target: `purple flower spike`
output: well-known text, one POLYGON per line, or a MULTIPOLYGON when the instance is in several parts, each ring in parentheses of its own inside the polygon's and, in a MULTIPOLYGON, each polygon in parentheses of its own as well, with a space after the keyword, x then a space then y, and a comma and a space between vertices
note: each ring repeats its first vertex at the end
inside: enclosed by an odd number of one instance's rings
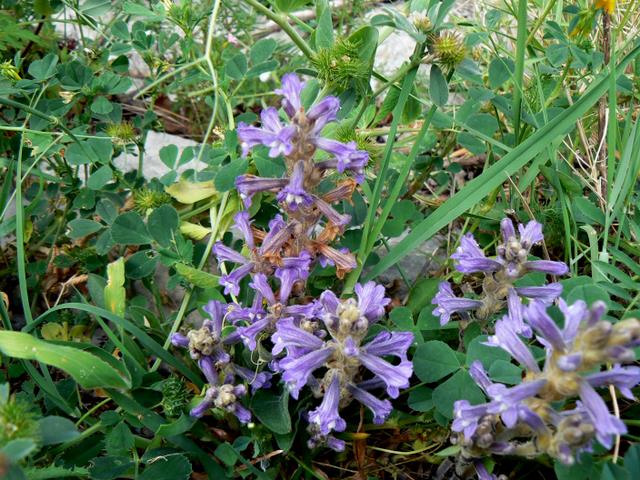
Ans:
POLYGON ((301 93, 305 85, 295 73, 288 73, 282 76, 282 88, 275 90, 275 93, 283 96, 282 103, 282 107, 290 118, 293 118, 297 112, 301 109, 301 93))
POLYGON ((385 297, 385 288, 381 285, 379 285, 372 281, 369 281, 365 285, 357 284, 356 285, 354 290, 358 298, 358 308, 361 314, 372 324, 385 314, 385 306, 389 304, 392 299, 385 297))
POLYGON ((567 274, 569 270, 568 266, 563 262, 556 261, 540 260, 534 261, 528 261, 524 263, 524 267, 529 271, 536 271, 550 274, 559 276, 567 274))
POLYGON ((433 312, 434 315, 440 317, 440 325, 444 325, 449 322, 452 314, 459 312, 464 312, 478 309, 478 308, 482 307, 482 301, 456 297, 449 282, 441 282, 439 285, 439 291, 433 299, 431 303, 437 305, 433 312))
POLYGON ((340 381, 338 375, 333 375, 331 382, 324 394, 324 397, 319 407, 309 413, 308 418, 310 423, 314 423, 318 425, 319 429, 322 434, 326 435, 335 430, 339 432, 344 431, 346 427, 346 422, 339 416, 340 390, 340 381))
POLYGON ((610 413, 604 401, 590 385, 586 382, 582 382, 580 386, 580 397, 592 423, 596 429, 596 436, 599 442, 606 448, 611 448, 613 436, 627 434, 626 425, 619 419, 610 413))
POLYGON ((373 422, 376 424, 383 424, 388 417, 392 410, 391 402, 387 400, 380 400, 367 391, 350 384, 347 387, 352 396, 357 400, 368 408, 373 414, 373 422))
POLYGON ((300 160, 295 165, 288 185, 279 192, 276 197, 278 201, 286 204, 290 209, 294 211, 301 207, 305 208, 311 206, 313 203, 313 199, 311 195, 305 191, 304 186, 304 161, 300 160))
POLYGON ((497 271, 502 268, 502 264, 498 261, 486 258, 483 252, 479 247, 473 235, 469 233, 462 237, 460 244, 456 251, 450 258, 458 261, 455 266, 457 270, 464 273, 491 272, 497 271))

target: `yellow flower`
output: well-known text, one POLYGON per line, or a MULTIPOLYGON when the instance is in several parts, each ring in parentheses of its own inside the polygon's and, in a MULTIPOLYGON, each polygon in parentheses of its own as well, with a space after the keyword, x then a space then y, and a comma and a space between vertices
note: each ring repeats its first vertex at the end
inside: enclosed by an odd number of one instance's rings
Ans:
POLYGON ((613 14, 615 7, 616 0, 596 0, 595 7, 596 9, 601 8, 609 14, 613 14))

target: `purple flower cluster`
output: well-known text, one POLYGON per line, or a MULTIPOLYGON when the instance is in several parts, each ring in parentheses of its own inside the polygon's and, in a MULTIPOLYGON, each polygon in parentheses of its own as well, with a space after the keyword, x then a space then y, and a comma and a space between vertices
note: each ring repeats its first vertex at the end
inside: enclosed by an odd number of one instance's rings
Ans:
POLYGON ((326 331, 310 332, 298 326, 292 317, 278 321, 272 340, 274 356, 286 350, 286 355, 276 363, 292 396, 297 399, 303 387, 308 386, 316 396, 323 398, 319 406, 307 414, 311 436, 310 447, 325 444, 337 451, 344 449, 344 442, 334 437, 331 433, 345 431, 346 423, 340 415, 340 408, 346 406, 354 399, 366 406, 372 412, 374 423, 383 423, 392 410, 391 401, 381 400, 370 392, 377 388, 384 388, 391 398, 398 398, 401 388, 407 388, 413 371, 412 363, 407 357, 407 351, 413 341, 413 335, 408 332, 381 332, 367 342, 365 338, 371 325, 377 322, 384 314, 384 307, 389 303, 382 286, 370 282, 364 285, 358 284, 355 289, 357 299, 339 300, 333 292, 327 290, 320 296, 317 316, 322 319, 326 331), (395 357, 398 361, 391 364, 385 357, 395 357), (321 369, 323 374, 317 377, 313 374, 321 369))
POLYGON ((482 296, 478 299, 461 298, 455 295, 449 282, 442 282, 439 286, 439 291, 431 303, 435 304, 434 315, 439 316, 441 325, 448 323, 452 315, 457 313, 465 317, 472 311, 478 319, 485 319, 501 310, 506 303, 510 317, 516 326, 517 333, 531 337, 531 329, 523 320, 523 299, 534 299, 548 303, 553 302, 563 292, 560 283, 551 283, 543 286, 517 287, 513 284, 529 272, 541 272, 553 275, 565 275, 568 271, 567 265, 562 262, 543 260, 527 260, 533 246, 543 241, 542 224, 532 220, 525 225, 519 224, 517 233, 510 219, 506 218, 501 221, 502 243, 498 246, 496 259, 486 257, 472 234, 468 233, 461 238, 460 245, 451 257, 456 261, 455 268, 465 274, 484 273, 482 296))
POLYGON ((524 322, 535 332, 537 340, 544 346, 546 353, 545 364, 541 369, 534 356, 517 331, 517 323, 507 316, 497 322, 494 335, 489 338, 486 344, 505 349, 526 371, 522 384, 512 387, 492 382, 479 361, 474 362, 470 368, 470 375, 490 400, 485 404, 471 405, 466 399, 455 402, 452 430, 459 434, 457 440, 467 458, 482 458, 490 454, 534 456, 546 453, 564 463, 572 464, 579 453, 590 449, 594 439, 606 448, 610 448, 615 436, 626 433, 626 427, 620 419, 611 414, 603 398, 597 393, 596 388, 613 385, 627 398, 634 398, 630 390, 640 382, 640 367, 620 365, 635 360, 633 348, 640 345, 640 321, 633 319, 622 320, 615 324, 603 319, 606 307, 598 301, 590 310, 582 300, 570 305, 559 299, 559 308, 564 318, 563 329, 549 316, 546 303, 534 299, 523 311, 524 322), (614 367, 603 370, 609 363, 614 367))
POLYGON ((269 387, 272 375, 267 372, 258 372, 235 364, 227 351, 228 347, 237 341, 237 337, 232 335, 222 339, 222 328, 228 306, 218 301, 210 301, 203 309, 211 318, 204 321, 201 328, 188 331, 187 335, 175 332, 171 337, 171 343, 175 346, 188 349, 191 358, 197 361, 200 368, 208 383, 208 387, 202 400, 190 413, 193 417, 201 417, 211 408, 219 408, 227 412, 234 414, 241 423, 246 424, 251 420, 251 414, 238 400, 247 393, 245 384, 234 384, 237 378, 249 384, 254 390, 264 387, 269 387))

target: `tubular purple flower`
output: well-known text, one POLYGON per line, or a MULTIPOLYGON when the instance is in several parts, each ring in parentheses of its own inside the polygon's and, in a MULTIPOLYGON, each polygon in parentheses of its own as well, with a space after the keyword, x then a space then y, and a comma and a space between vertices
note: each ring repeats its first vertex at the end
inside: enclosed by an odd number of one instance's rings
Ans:
POLYGON ((583 360, 583 356, 581 352, 577 352, 571 354, 563 355, 559 357, 556 363, 559 369, 565 372, 569 372, 576 371, 581 365, 583 360))
POLYGON ((579 300, 569 306, 563 299, 559 299, 558 306, 564 317, 563 336, 566 342, 572 342, 575 338, 580 328, 581 323, 588 317, 589 311, 585 302, 581 300, 579 300))
POLYGON ((347 214, 341 214, 334 209, 330 204, 318 197, 314 197, 314 202, 316 206, 329 221, 334 225, 340 227, 344 227, 349 224, 351 220, 351 216, 347 214))
POLYGON ((488 392, 488 389, 493 383, 489 378, 482 364, 478 359, 472 362, 469 368, 469 373, 472 378, 479 387, 486 393, 488 392))
POLYGON ((546 312, 546 306, 538 300, 534 300, 525 308, 524 317, 533 328, 545 340, 555 349, 559 351, 565 351, 566 345, 562 333, 556 324, 546 312))
POLYGON ((335 293, 329 290, 325 290, 320 296, 319 300, 326 313, 329 313, 335 315, 340 304, 340 300, 338 298, 335 293))
POLYGON ((283 96, 282 103, 282 107, 290 118, 293 118, 301 108, 301 93, 305 85, 295 73, 288 73, 283 76, 281 82, 282 88, 275 90, 275 93, 283 96))
POLYGON ((304 190, 304 161, 300 160, 295 165, 289 182, 276 196, 277 200, 286 204, 290 209, 294 211, 301 207, 310 207, 313 203, 313 199, 311 195, 304 190))
POLYGON ((261 388, 268 388, 271 386, 271 382, 272 374, 268 372, 260 372, 256 371, 243 367, 233 364, 233 370, 236 374, 250 385, 253 393, 261 388))
POLYGON ((241 424, 248 424, 251 420, 251 412, 242 405, 236 402, 233 407, 233 413, 241 424))
POLYGON ((367 354, 378 356, 383 356, 392 355, 398 357, 402 361, 408 361, 407 356, 407 352, 413 342, 414 336, 411 332, 388 332, 384 331, 381 332, 362 348, 367 354))
POLYGON ((516 287, 515 289, 518 294, 523 297, 542 300, 548 303, 552 302, 560 296, 562 292, 562 285, 559 283, 551 283, 547 285, 535 287, 516 287))
POLYGON ((484 465, 480 460, 473 461, 473 464, 475 469, 478 476, 478 480, 498 480, 498 477, 496 475, 490 474, 484 465))
POLYGON ((629 399, 635 399, 631 389, 640 383, 640 367, 634 366, 623 367, 619 366, 615 366, 609 370, 588 375, 584 379, 593 387, 598 387, 610 385, 616 386, 625 397, 629 399))
POLYGON ((323 400, 319 406, 308 414, 308 419, 310 423, 314 423, 318 426, 321 433, 326 435, 335 430, 339 432, 344 431, 346 427, 346 422, 339 416, 340 392, 340 380, 338 375, 334 374, 328 387, 324 393, 323 400))
POLYGON ((271 322, 269 318, 265 317, 257 320, 253 323, 247 326, 237 327, 236 331, 240 337, 243 343, 252 351, 256 349, 257 345, 257 338, 259 334, 266 330, 269 326, 271 322))
POLYGON ((253 264, 251 262, 236 269, 231 273, 227 275, 222 275, 219 281, 221 286, 224 286, 224 293, 229 294, 238 295, 240 291, 240 287, 239 282, 251 272, 253 268, 253 264))
POLYGON ((212 251, 215 256, 218 262, 231 262, 243 265, 249 263, 249 260, 239 253, 232 249, 226 246, 220 241, 219 241, 214 244, 212 251))
POLYGON ((515 332, 527 338, 532 337, 532 332, 531 327, 524 322, 522 301, 517 293, 513 288, 509 288, 507 298, 508 316, 514 328, 515 332))
POLYGON ((581 382, 579 394, 585 409, 592 423, 596 429, 596 437, 601 444, 606 448, 611 448, 612 442, 612 438, 617 435, 622 435, 628 432, 624 423, 610 413, 604 401, 588 382, 581 382))
POLYGON ((535 220, 531 220, 526 225, 519 224, 518 229, 520 236, 520 242, 523 248, 529 250, 533 245, 543 241, 544 237, 542 233, 542 225, 535 220))
POLYGON ((439 290, 433 299, 431 303, 437 305, 433 312, 434 315, 440 317, 440 325, 444 325, 449 322, 452 314, 459 312, 464 312, 478 309, 478 308, 482 307, 482 301, 456 297, 449 282, 441 282, 439 285, 439 290))
POLYGON ((323 347, 324 342, 316 336, 296 326, 292 318, 286 318, 277 322, 275 332, 272 336, 272 341, 274 345, 272 352, 275 356, 286 348, 293 347, 297 347, 311 351, 318 350, 323 347))
POLYGON ((488 272, 494 272, 502 269, 502 264, 498 261, 486 258, 483 252, 479 247, 472 233, 468 233, 461 238, 460 245, 451 258, 457 261, 455 267, 459 271, 465 273, 488 272))
POLYGON ((530 372, 541 372, 533 355, 529 349, 516 334, 514 327, 508 316, 506 316, 496 322, 495 327, 495 334, 489 337, 485 344, 491 346, 502 348, 530 372))
POLYGON ((310 352, 297 358, 286 357, 279 362, 279 367, 284 371, 282 377, 283 381, 287 384, 291 394, 294 399, 298 399, 300 390, 309 382, 309 378, 314 371, 322 366, 334 351, 334 347, 326 347, 310 352))
POLYGON ((213 400, 207 399, 207 396, 204 397, 206 398, 202 401, 195 407, 190 411, 190 416, 196 418, 200 418, 205 415, 208 410, 213 407, 213 400))
POLYGON ((183 348, 188 348, 189 346, 189 339, 184 335, 180 333, 172 333, 170 339, 171 337, 171 341, 172 345, 183 348))
POLYGON ((359 358, 362 365, 384 381, 388 395, 392 398, 397 398, 399 395, 399 388, 409 388, 409 379, 413 373, 413 369, 412 362, 408 361, 402 361, 397 365, 393 365, 379 357, 367 353, 361 352, 359 358))
POLYGON ((247 156, 250 150, 257 145, 261 144, 269 147, 269 156, 274 159, 280 155, 287 155, 291 153, 293 149, 292 140, 296 133, 295 127, 291 126, 285 126, 280 122, 277 110, 273 107, 269 107, 261 112, 262 128, 250 126, 242 122, 239 123, 237 130, 238 135, 242 149, 242 155, 247 156))
POLYGON ((536 395, 546 383, 546 379, 537 379, 539 380, 527 381, 514 387, 508 388, 502 384, 494 384, 488 387, 488 393, 492 400, 487 409, 488 413, 499 414, 505 425, 509 428, 514 427, 518 420, 520 410, 522 406, 521 402, 536 395))
POLYGON ((343 173, 348 170, 353 172, 359 176, 363 176, 363 170, 369 160, 369 153, 365 150, 358 150, 356 142, 352 141, 346 144, 335 140, 320 137, 314 140, 317 147, 333 155, 337 161, 336 168, 339 173, 343 173))
POLYGON ((276 178, 266 178, 254 176, 254 175, 247 174, 245 175, 241 175, 236 178, 235 184, 245 207, 248 208, 251 204, 251 200, 254 194, 264 191, 277 192, 282 188, 286 186, 288 182, 287 178, 278 179, 276 178))
POLYGON ((385 297, 385 288, 381 285, 379 285, 372 281, 370 281, 363 285, 358 283, 355 287, 354 290, 358 298, 358 308, 362 316, 366 317, 372 324, 385 314, 385 306, 389 304, 392 299, 385 297))
POLYGON ((503 218, 500 223, 500 227, 503 239, 505 245, 509 243, 512 240, 516 238, 516 234, 514 226, 512 222, 509 218, 503 218))
POLYGON ((545 273, 553 275, 564 275, 568 273, 569 269, 567 265, 563 262, 556 261, 540 260, 536 260, 534 261, 528 261, 524 263, 524 267, 529 271, 536 271, 545 273))
POLYGON ((462 432, 464 436, 468 439, 472 437, 476 430, 480 419, 488 413, 487 409, 490 404, 471 405, 469 401, 463 399, 454 402, 454 418, 451 429, 455 432, 462 432))
POLYGON ((218 372, 215 366, 215 363, 211 356, 204 356, 198 360, 198 364, 206 379, 208 384, 213 386, 219 384, 218 376, 218 372))
POLYGON ((274 219, 269 222, 269 231, 263 240, 258 252, 262 255, 274 254, 280 251, 281 247, 290 239, 294 225, 285 223, 280 215, 276 215, 274 219))
POLYGON ((377 398, 369 392, 354 385, 348 383, 347 388, 353 397, 368 408, 373 414, 373 422, 376 424, 383 424, 386 419, 387 419, 393 408, 391 402, 387 400, 381 400, 377 398))
POLYGON ((251 229, 251 223, 250 219, 249 212, 245 211, 239 211, 234 217, 235 225, 241 233, 247 245, 250 249, 255 249, 255 241, 253 233, 251 229))
POLYGON ((322 99, 307 112, 307 118, 314 123, 312 131, 315 135, 319 134, 326 124, 335 120, 337 113, 340 108, 340 102, 338 98, 334 96, 327 96, 322 99))
POLYGON ((203 311, 204 311, 210 316, 211 320, 205 322, 210 328, 210 329, 215 336, 219 338, 221 335, 223 322, 227 309, 227 305, 219 301, 211 300, 203 307, 203 311))
POLYGON ((248 285, 252 288, 261 294, 262 297, 266 300, 268 305, 275 305, 277 302, 274 294, 268 282, 266 274, 261 273, 256 273, 252 278, 252 282, 248 285))

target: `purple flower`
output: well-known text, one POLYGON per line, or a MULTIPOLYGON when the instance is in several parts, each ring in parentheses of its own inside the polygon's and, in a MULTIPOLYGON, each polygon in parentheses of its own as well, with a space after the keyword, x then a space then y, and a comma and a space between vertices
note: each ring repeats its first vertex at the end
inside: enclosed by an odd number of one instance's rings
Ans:
POLYGON ((562 285, 558 283, 551 283, 545 286, 527 287, 516 287, 515 289, 518 294, 523 297, 542 300, 548 303, 552 302, 559 297, 562 292, 562 285))
POLYGON ((553 275, 564 275, 568 273, 569 269, 567 265, 563 262, 556 261, 542 260, 536 260, 534 261, 528 261, 524 263, 524 267, 529 271, 536 271, 545 273, 553 275))
POLYGON ((437 305, 433 312, 434 315, 440 317, 440 325, 444 325, 449 322, 452 314, 460 312, 475 310, 482 307, 482 301, 456 297, 449 282, 441 282, 439 285, 439 290, 433 299, 431 303, 437 305))
POLYGON ((335 120, 337 113, 340 108, 340 103, 338 98, 334 96, 327 96, 321 100, 308 111, 307 115, 307 119, 311 121, 314 125, 313 130, 313 134, 317 136, 320 132, 326 124, 335 120))
POLYGON ((252 393, 262 388, 268 388, 271 386, 271 382, 272 374, 268 372, 262 372, 253 370, 233 364, 233 372, 245 381, 252 387, 252 393))
POLYGON ((464 273, 489 272, 494 272, 499 270, 503 267, 500 262, 486 258, 483 252, 479 247, 473 235, 470 232, 461 238, 460 245, 450 258, 457 260, 456 267, 457 270, 464 273))
POLYGON ((514 328, 515 332, 525 337, 530 338, 532 335, 531 327, 524 322, 522 302, 516 290, 512 288, 509 288, 507 298, 508 316, 514 328))
POLYGON ((284 178, 279 179, 275 178, 268 178, 258 177, 254 175, 247 174, 245 175, 241 175, 236 178, 235 184, 245 207, 247 208, 251 206, 252 197, 257 193, 265 191, 272 192, 277 192, 288 184, 288 179, 284 178))
POLYGON ((609 370, 588 375, 584 379, 593 387, 599 387, 609 385, 615 385, 626 398, 631 399, 635 399, 631 389, 640 383, 640 367, 632 366, 625 367, 615 366, 609 370))
POLYGON ((385 383, 387 394, 392 398, 397 398, 399 395, 399 388, 409 388, 409 379, 412 375, 413 371, 413 366, 411 361, 402 361, 397 365, 393 365, 377 356, 361 352, 358 357, 362 365, 383 381, 385 383))
POLYGON ((253 263, 247 263, 236 269, 229 274, 220 276, 220 285, 224 286, 224 293, 227 294, 239 295, 240 289, 240 283, 242 279, 251 273, 253 269, 253 263))
POLYGON ((292 140, 296 133, 295 127, 283 125, 280 120, 276 108, 270 107, 263 110, 261 113, 262 128, 250 126, 242 122, 239 123, 237 130, 241 145, 243 156, 247 156, 250 150, 257 145, 263 145, 269 148, 269 157, 275 158, 281 155, 289 155, 293 150, 293 145, 292 140))
POLYGON ((533 328, 540 336, 546 344, 559 351, 564 351, 566 348, 565 340, 560 329, 546 312, 546 306, 540 301, 534 300, 525 308, 524 317, 533 328))
POLYGON ((513 324, 510 318, 505 316, 495 324, 495 334, 489 337, 485 344, 491 346, 499 347, 507 352, 522 365, 528 370, 532 372, 539 372, 540 370, 531 352, 518 336, 516 332, 513 324))
POLYGON ((318 408, 308 413, 309 422, 317 424, 321 433, 325 435, 329 434, 332 430, 339 431, 344 431, 346 427, 346 422, 339 416, 340 390, 340 380, 337 374, 334 374, 329 385, 324 394, 323 400, 318 408))
POLYGON ((385 356, 389 355, 398 357, 403 362, 408 361, 407 356, 407 352, 414 340, 414 335, 410 332, 390 332, 382 331, 362 348, 366 353, 377 356, 385 356))
POLYGON ((315 145, 322 150, 333 155, 333 159, 327 161, 321 162, 321 168, 336 168, 339 173, 343 173, 347 171, 353 172, 356 176, 356 181, 361 184, 364 179, 364 168, 367 164, 369 160, 369 153, 365 150, 358 150, 356 142, 352 141, 346 144, 335 140, 319 137, 315 139, 315 145))
POLYGON ((289 73, 282 76, 282 88, 275 90, 275 93, 283 96, 282 103, 282 107, 290 118, 293 118, 301 108, 301 93, 305 85, 295 73, 289 73))
POLYGON ((599 442, 607 449, 611 447, 612 443, 612 438, 617 435, 624 435, 627 431, 625 424, 610 413, 604 401, 588 382, 582 382, 580 386, 580 396, 584 407, 591 421, 596 429, 596 436, 599 442))
POLYGON ((334 225, 341 228, 341 229, 349 224, 351 220, 351 216, 347 214, 341 214, 336 211, 331 205, 319 197, 315 197, 314 202, 316 206, 329 221, 334 225))
POLYGON ((523 401, 535 396, 546 383, 546 379, 537 379, 539 380, 526 381, 519 385, 509 388, 501 384, 494 384, 488 387, 487 392, 492 400, 487 409, 488 413, 499 414, 505 425, 509 428, 514 427, 520 417, 520 413, 523 408, 528 408, 522 404, 523 401))
POLYGON ((370 281, 363 285, 358 283, 356 285, 354 290, 358 298, 358 307, 360 314, 367 318, 371 323, 375 322, 385 314, 385 306, 389 304, 392 299, 385 297, 385 290, 383 286, 375 284, 375 282, 370 281))
POLYGON ((304 187, 305 173, 305 164, 303 160, 299 160, 295 165, 288 184, 284 188, 280 190, 276 197, 278 201, 284 203, 293 211, 297 210, 300 207, 306 208, 313 204, 313 199, 311 195, 305 191, 304 187))
POLYGON ((300 390, 309 382, 309 378, 314 371, 323 366, 334 351, 334 347, 327 346, 318 350, 312 351, 296 358, 286 357, 279 362, 279 366, 284 372, 282 376, 283 380, 288 386, 291 394, 294 399, 298 399, 300 390))
POLYGON ((347 388, 353 397, 368 408, 369 408, 373 415, 373 422, 376 424, 382 424, 392 411, 392 406, 390 401, 386 400, 381 400, 365 390, 349 383, 347 388))
POLYGON ((466 400, 457 400, 454 404, 454 419, 452 425, 452 430, 455 432, 462 432, 466 438, 471 438, 475 432, 477 428, 479 420, 488 413, 487 409, 489 404, 472 405, 466 400))

